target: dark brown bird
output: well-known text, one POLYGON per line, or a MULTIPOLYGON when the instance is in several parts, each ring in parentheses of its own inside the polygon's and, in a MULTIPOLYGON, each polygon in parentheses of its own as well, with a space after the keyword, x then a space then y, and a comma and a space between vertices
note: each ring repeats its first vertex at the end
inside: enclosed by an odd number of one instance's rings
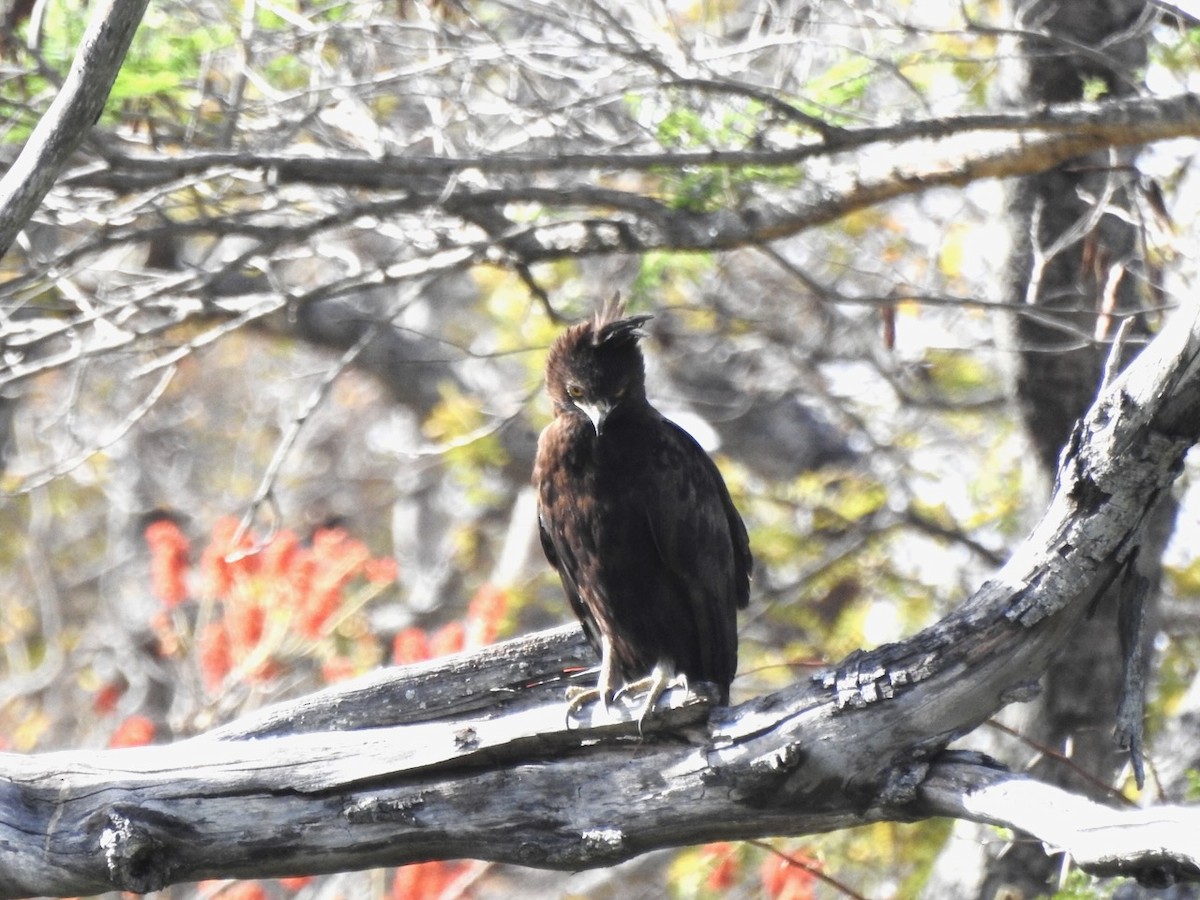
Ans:
POLYGON ((571 327, 552 344, 546 367, 546 382, 555 417, 540 436, 534 474, 538 495, 541 543, 549 561, 558 571, 570 603, 602 661, 596 690, 570 694, 572 710, 582 701, 598 697, 606 707, 616 692, 648 689, 644 717, 669 682, 711 681, 726 704, 737 661, 736 609, 747 606, 752 562, 746 529, 712 460, 688 433, 650 406, 645 393, 644 365, 638 342, 647 314, 622 318, 623 309, 615 298, 593 320, 571 327))

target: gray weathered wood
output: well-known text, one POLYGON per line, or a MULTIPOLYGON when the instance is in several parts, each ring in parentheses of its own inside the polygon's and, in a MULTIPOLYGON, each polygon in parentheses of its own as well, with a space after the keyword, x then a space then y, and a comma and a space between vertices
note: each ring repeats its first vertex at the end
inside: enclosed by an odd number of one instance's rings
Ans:
POLYGON ((1098 876, 1135 876, 1148 885, 1161 887, 1175 882, 1200 880, 1200 807, 1165 805, 1148 808, 1114 809, 1047 784, 976 761, 950 756, 932 766, 918 791, 929 813, 974 820, 1016 829, 1039 837, 1051 852, 1067 853, 1075 864, 1098 876))

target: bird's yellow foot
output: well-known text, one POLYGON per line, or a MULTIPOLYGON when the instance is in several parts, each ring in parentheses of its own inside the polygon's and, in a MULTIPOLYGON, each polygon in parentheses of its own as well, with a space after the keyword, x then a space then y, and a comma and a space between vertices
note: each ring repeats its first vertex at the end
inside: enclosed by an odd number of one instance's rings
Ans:
POLYGON ((599 702, 607 715, 609 711, 609 704, 613 696, 611 691, 606 691, 598 687, 570 686, 566 690, 567 708, 566 712, 568 719, 578 713, 580 709, 590 703, 599 702))
POLYGON ((647 677, 627 683, 617 690, 614 699, 618 699, 623 696, 635 696, 645 692, 646 697, 636 718, 640 735, 643 730, 644 722, 660 698, 667 690, 678 687, 690 693, 690 687, 686 675, 680 674, 676 675, 662 665, 657 665, 647 677))
POLYGON ((603 722, 612 721, 612 713, 610 705, 616 694, 614 671, 610 662, 606 662, 609 656, 605 655, 599 668, 596 685, 592 687, 577 685, 569 686, 566 691, 567 706, 566 713, 566 725, 570 728, 571 719, 576 716, 583 707, 594 702, 600 702, 603 722))

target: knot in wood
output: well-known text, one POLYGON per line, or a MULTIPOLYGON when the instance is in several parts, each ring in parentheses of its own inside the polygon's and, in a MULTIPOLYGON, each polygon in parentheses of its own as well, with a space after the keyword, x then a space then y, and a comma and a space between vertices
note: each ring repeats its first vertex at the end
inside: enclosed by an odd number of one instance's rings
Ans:
POLYGON ((143 893, 159 890, 168 885, 173 866, 165 844, 155 836, 146 824, 135 821, 133 817, 115 808, 107 813, 107 822, 98 839, 113 886, 121 890, 143 893))

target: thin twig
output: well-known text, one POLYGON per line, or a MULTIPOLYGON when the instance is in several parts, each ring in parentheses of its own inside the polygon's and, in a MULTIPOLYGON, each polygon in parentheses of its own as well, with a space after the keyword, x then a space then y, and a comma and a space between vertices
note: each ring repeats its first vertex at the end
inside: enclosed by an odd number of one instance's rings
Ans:
POLYGON ((865 896, 854 890, 844 883, 828 875, 820 868, 794 855, 779 850, 765 841, 757 839, 750 839, 746 843, 775 855, 789 864, 806 872, 829 885, 853 900, 868 900, 865 896))
POLYGON ((992 717, 985 724, 1018 740, 1041 755, 1058 762, 1068 768, 1075 774, 1107 795, 1127 806, 1137 806, 1121 792, 1081 767, 1066 754, 1032 738, 992 717))
POLYGON ((1111 384, 1119 372, 1125 344, 1135 321, 1135 316, 1130 315, 1123 317, 1114 338, 1105 362, 1100 388, 1100 392, 1106 390, 1111 384))
POLYGON ((44 470, 26 477, 19 487, 7 489, 4 493, 8 496, 23 496, 48 484, 52 481, 72 471, 124 437, 136 423, 146 415, 166 390, 177 372, 177 367, 172 365, 162 372, 152 389, 135 408, 129 412, 115 430, 103 439, 90 443, 88 447, 79 453, 44 470))
POLYGON ((275 486, 283 466, 315 410, 324 402, 335 382, 377 336, 381 327, 380 323, 372 323, 325 374, 311 392, 306 404, 294 418, 276 448, 272 458, 231 541, 233 547, 238 547, 265 503, 271 503, 274 513, 270 533, 250 548, 236 551, 226 558, 230 562, 257 553, 270 542, 277 530, 280 517, 274 492, 275 486))

